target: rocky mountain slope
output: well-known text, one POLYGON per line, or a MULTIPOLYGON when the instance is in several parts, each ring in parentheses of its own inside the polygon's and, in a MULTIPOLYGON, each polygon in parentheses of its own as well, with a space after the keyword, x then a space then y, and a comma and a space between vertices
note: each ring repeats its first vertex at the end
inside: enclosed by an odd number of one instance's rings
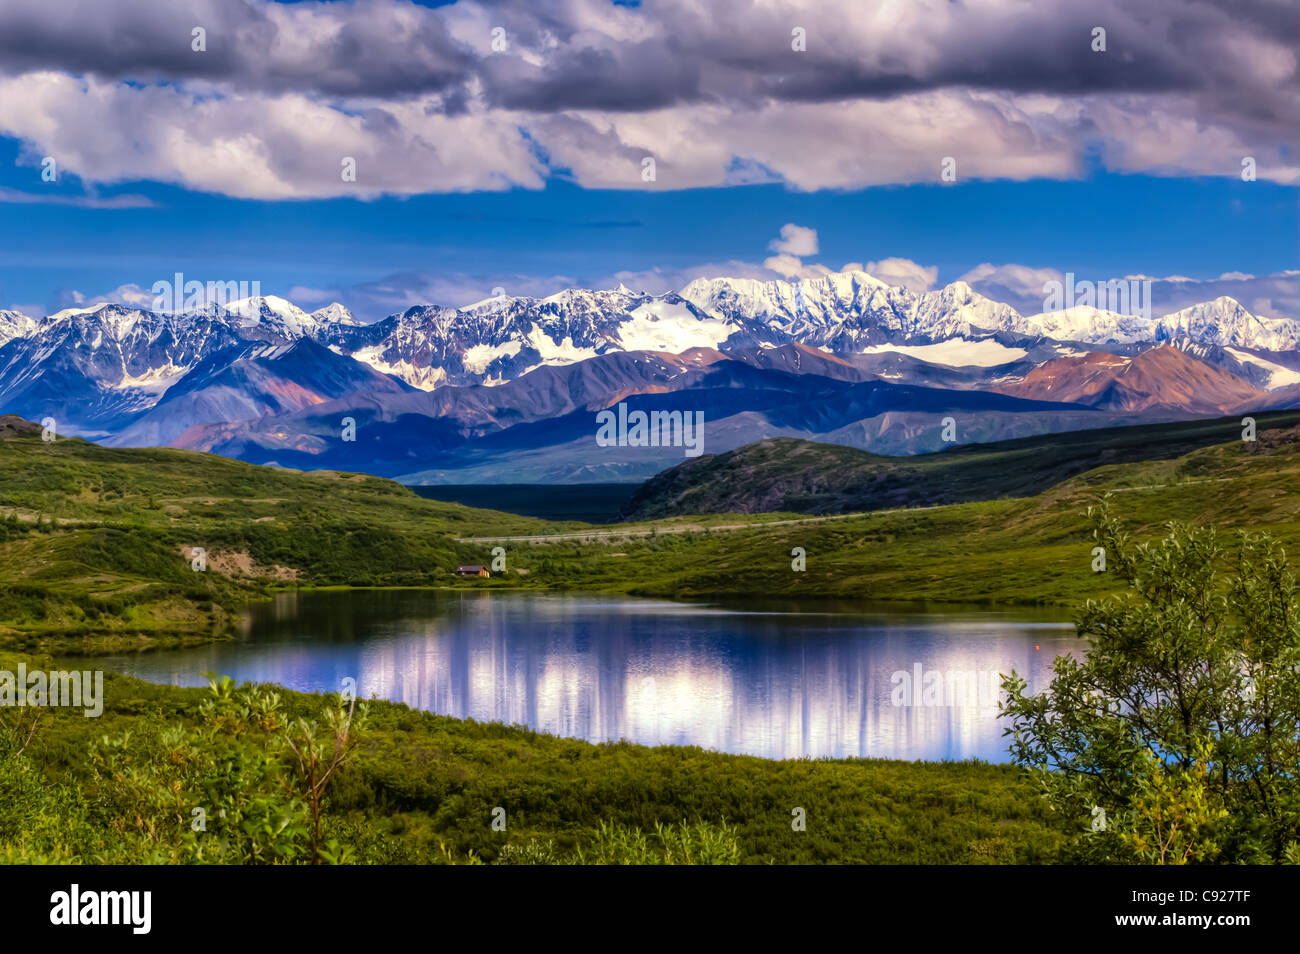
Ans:
POLYGON ((938 449, 935 412, 964 414, 959 441, 1006 439, 1057 430, 1295 405, 1300 394, 1296 322, 1255 316, 1225 297, 1153 320, 1082 307, 1027 317, 960 282, 919 295, 857 271, 798 281, 699 280, 675 294, 570 289, 546 298, 496 296, 461 308, 421 306, 363 325, 338 303, 308 313, 282 297, 260 296, 173 314, 117 304, 70 309, 40 320, 0 311, 0 410, 56 422, 58 430, 120 445, 169 444, 296 466, 337 466, 429 481, 521 480, 516 464, 534 479, 637 479, 677 462, 660 450, 611 455, 592 441, 593 413, 628 399, 706 413, 710 450, 725 450, 770 437, 812 438, 894 454, 938 449), (359 423, 359 440, 338 446, 345 416, 359 423))
POLYGON ((1034 368, 1019 381, 995 386, 995 390, 1020 397, 1071 402, 1110 410, 1141 411, 1157 408, 1178 409, 1200 414, 1220 414, 1267 406, 1268 394, 1239 377, 1211 366, 1172 346, 1164 345, 1131 357, 1097 352, 1054 359, 1034 368))

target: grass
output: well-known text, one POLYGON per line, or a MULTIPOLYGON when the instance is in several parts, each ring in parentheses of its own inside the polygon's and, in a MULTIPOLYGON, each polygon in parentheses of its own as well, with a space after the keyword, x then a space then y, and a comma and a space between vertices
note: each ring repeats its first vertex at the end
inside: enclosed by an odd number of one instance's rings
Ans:
POLYGON ((101 649, 166 645, 228 633, 240 605, 285 585, 435 585, 452 583, 451 568, 477 556, 453 538, 469 531, 551 528, 541 521, 422 499, 396 483, 365 475, 329 472, 302 473, 252 465, 211 455, 168 449, 120 450, 71 439, 47 443, 35 436, 0 440, 0 578, 7 584, 0 598, 0 640, 35 649, 76 640, 101 649), (204 549, 209 567, 203 573, 190 569, 195 547, 204 549))
MULTIPOLYGON (((889 510, 791 525, 794 514, 683 516, 622 526, 645 536, 606 536, 594 541, 546 540, 544 535, 610 527, 550 522, 422 498, 399 484, 367 475, 280 470, 187 451, 111 449, 73 439, 49 443, 27 436, 0 441, 0 645, 36 650, 99 651, 172 645, 229 634, 241 604, 291 586, 435 586, 603 591, 662 597, 783 596, 943 602, 1069 605, 1106 591, 1107 577, 1091 573, 1091 544, 1083 513, 1100 494, 1112 491, 1122 498, 1121 512, 1137 534, 1155 534, 1166 521, 1211 522, 1227 528, 1268 529, 1294 550, 1300 541, 1300 447, 1292 435, 1262 418, 1258 441, 1215 444, 1171 458, 1097 466, 1031 496, 889 510), (495 546, 502 546, 508 570, 489 579, 458 580, 451 571, 460 563, 493 564, 495 546), (460 542, 495 535, 531 535, 539 542, 460 542), (195 546, 207 553, 207 572, 189 568, 195 546), (807 555, 804 572, 791 569, 796 547, 807 555)), ((1060 435, 1042 445, 1049 454, 1060 435)))
MULTIPOLYGON (((1270 531, 1294 553, 1300 537, 1300 443, 1296 432, 1272 428, 1254 444, 1226 442, 1164 459, 1095 466, 1032 496, 879 512, 819 523, 772 525, 783 515, 680 517, 641 525, 652 537, 506 545, 510 574, 457 582, 449 574, 455 563, 492 562, 489 546, 457 542, 460 537, 554 533, 583 528, 425 500, 394 483, 362 475, 290 472, 181 451, 108 449, 73 440, 47 444, 31 437, 0 441, 0 643, 0 668, 43 665, 32 651, 81 652, 212 638, 228 630, 239 603, 285 586, 433 585, 618 591, 662 596, 743 595, 1066 604, 1105 591, 1107 578, 1093 573, 1083 510, 1102 493, 1112 492, 1136 536, 1154 536, 1169 519, 1270 531), (187 548, 200 545, 209 551, 208 572, 191 571, 187 548), (806 549, 807 571, 790 568, 794 547, 806 549)), ((339 776, 330 797, 329 834, 357 861, 387 863, 708 857, 752 863, 1034 863, 1056 859, 1067 836, 1015 768, 977 763, 905 763, 868 760, 766 760, 681 747, 592 744, 511 727, 442 717, 375 701, 355 759, 339 776), (507 831, 491 830, 496 807, 507 810, 507 831), (794 809, 806 811, 807 831, 790 826, 794 809)), ((105 713, 99 720, 55 709, 23 757, 0 759, 0 861, 138 861, 158 858, 130 825, 130 813, 88 768, 86 752, 102 736, 128 732, 141 753, 161 746, 170 727, 195 723, 201 692, 108 675, 105 713)), ((319 712, 323 699, 280 690, 295 714, 319 712)))
MULTIPOLYGON (((790 511, 811 514, 844 513, 1031 496, 1098 466, 1174 458, 1207 446, 1241 439, 1241 417, 1071 431, 997 442, 958 445, 944 452, 898 457, 881 456, 848 447, 789 438, 777 438, 685 462, 652 478, 628 505, 631 518, 647 519, 687 513, 790 511)), ((1300 412, 1288 411, 1256 414, 1257 423, 1264 428, 1295 427, 1300 421, 1300 412)))
MULTIPOLYGON (((395 703, 372 701, 357 752, 331 791, 329 831, 362 863, 441 863, 473 857, 487 862, 559 859, 615 860, 637 841, 656 842, 656 825, 674 826, 664 844, 682 844, 682 826, 708 826, 698 840, 707 852, 713 832, 727 832, 741 863, 981 864, 1050 862, 1064 840, 1041 800, 1012 767, 978 763, 907 763, 872 760, 767 760, 684 747, 648 747, 619 742, 599 745, 548 736, 524 728, 439 717, 395 703), (506 832, 491 829, 493 808, 506 809, 506 832), (794 831, 792 810, 804 809, 807 830, 794 831)), ((168 726, 193 723, 204 690, 160 686, 106 673, 104 715, 86 720, 79 711, 53 710, 25 755, 26 772, 0 761, 0 800, 0 859, 29 860, 63 852, 60 860, 126 862, 144 859, 144 842, 88 767, 86 753, 95 739, 131 732, 135 762, 142 761, 168 726)), ((324 698, 279 690, 297 715, 319 712, 324 698)), ((51 666, 48 659, 0 654, 0 668, 13 670, 21 659, 35 669, 51 666)))
MULTIPOLYGON (((537 578, 581 589, 607 589, 651 596, 701 597, 752 594, 929 601, 1071 605, 1106 592, 1110 578, 1091 572, 1093 543, 1085 519, 1086 508, 1106 491, 1114 493, 1127 524, 1139 537, 1155 535, 1166 522, 1176 520, 1252 530, 1267 529, 1294 552, 1300 548, 1300 446, 1295 431, 1266 430, 1254 445, 1238 441, 1204 448, 1171 459, 1099 466, 1033 496, 881 512, 833 520, 771 526, 765 524, 795 516, 772 514, 741 531, 708 530, 640 538, 602 537, 600 545, 569 541, 510 544, 509 550, 518 564, 538 568, 537 578), (806 571, 792 571, 792 550, 797 547, 806 552, 806 571)), ((628 529, 668 528, 690 517, 669 522, 634 525, 628 529)))

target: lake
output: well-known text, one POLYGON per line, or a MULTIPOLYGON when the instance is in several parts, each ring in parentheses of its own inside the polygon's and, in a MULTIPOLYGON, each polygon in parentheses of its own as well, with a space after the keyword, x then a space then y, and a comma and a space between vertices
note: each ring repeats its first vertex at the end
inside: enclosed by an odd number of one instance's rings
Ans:
POLYGON ((772 758, 851 757, 1008 760, 997 713, 997 674, 1016 668, 1037 692, 1049 684, 1051 663, 1057 654, 1081 654, 1085 646, 1059 613, 949 608, 912 609, 855 602, 746 601, 743 606, 681 603, 616 596, 402 590, 287 593, 252 608, 237 640, 195 648, 101 657, 96 665, 152 681, 203 686, 205 670, 304 691, 338 691, 347 676, 356 679, 360 696, 385 698, 444 715, 522 724, 543 732, 595 741, 626 739, 637 743, 687 745, 772 758))

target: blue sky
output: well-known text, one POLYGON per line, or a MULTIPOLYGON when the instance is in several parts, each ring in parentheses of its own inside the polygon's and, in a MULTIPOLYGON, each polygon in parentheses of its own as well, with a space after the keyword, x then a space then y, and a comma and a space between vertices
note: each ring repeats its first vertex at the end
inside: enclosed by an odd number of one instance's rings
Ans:
MULTIPOLYGON (((984 182, 871 188, 853 191, 796 192, 778 184, 660 192, 588 190, 560 181, 538 190, 357 200, 258 201, 234 199, 139 182, 105 192, 148 196, 153 208, 99 209, 0 202, 0 230, 23 239, 0 249, 0 301, 61 305, 73 289, 93 294, 131 282, 145 285, 178 269, 195 278, 245 275, 262 283, 263 292, 288 296, 292 288, 342 289, 406 271, 482 278, 482 298, 496 285, 515 285, 522 274, 544 283, 558 275, 581 284, 606 281, 620 272, 681 271, 701 263, 761 260, 783 223, 794 222, 818 230, 820 261, 833 266, 897 256, 939 267, 939 282, 952 281, 982 262, 1014 262, 1103 277, 1139 273, 1209 279, 1226 272, 1268 273, 1296 267, 1299 226, 1295 188, 1270 183, 1100 174, 1081 181, 984 182)), ((41 194, 32 170, 9 165, 0 186, 41 194)), ((49 192, 79 193, 66 185, 49 192)))
POLYGON ((1151 276, 1169 309, 1227 293, 1262 313, 1295 318, 1299 230, 1291 98, 1273 89, 1280 71, 1295 75, 1295 43, 1246 15, 1224 20, 1161 0, 1137 33, 1119 6, 1061 3, 1041 27, 1059 34, 1066 51, 998 77, 1012 39, 998 25, 1009 4, 980 3, 982 32, 938 4, 925 20, 887 2, 898 36, 930 31, 929 43, 958 50, 939 61, 885 58, 878 29, 847 44, 852 5, 775 3, 770 34, 780 41, 720 65, 700 31, 733 29, 753 16, 744 5, 675 0, 622 10, 596 0, 570 4, 295 3, 290 21, 280 5, 249 1, 227 24, 209 23, 210 50, 187 50, 189 24, 213 18, 207 6, 178 3, 172 29, 136 0, 94 10, 100 39, 160 31, 162 52, 122 59, 55 35, 0 42, 0 275, 0 305, 39 314, 90 301, 129 297, 178 271, 197 280, 248 280, 311 309, 338 298, 369 320, 419 301, 461 305, 503 287, 511 294, 546 295, 568 285, 674 288, 700 275, 806 278, 853 263, 930 288, 964 277, 985 293, 1031 311, 1044 278, 1069 271, 1091 279, 1151 276), (327 28, 353 32, 344 53, 295 49, 285 39, 327 28), (1221 43, 1226 57, 1248 57, 1251 69, 1191 76, 1207 44, 1221 43), (793 261, 772 259, 780 230, 791 224, 816 234, 793 261), (1086 22, 1111 23, 1111 60, 1087 50, 1086 22), (812 45, 802 58, 782 52, 789 23, 807 24, 812 45), (488 30, 500 20, 514 45, 501 53, 486 48, 488 30), (334 171, 341 155, 357 156, 358 182, 342 184, 334 171), (938 183, 939 160, 947 152, 958 157, 958 182, 938 183), (1259 179, 1243 183, 1237 167, 1242 155, 1258 156, 1259 179), (49 154, 59 161, 59 182, 42 182, 40 161, 49 154), (660 163, 656 182, 638 176, 645 153, 660 163), (399 18, 407 31, 384 31, 384 16, 399 18))

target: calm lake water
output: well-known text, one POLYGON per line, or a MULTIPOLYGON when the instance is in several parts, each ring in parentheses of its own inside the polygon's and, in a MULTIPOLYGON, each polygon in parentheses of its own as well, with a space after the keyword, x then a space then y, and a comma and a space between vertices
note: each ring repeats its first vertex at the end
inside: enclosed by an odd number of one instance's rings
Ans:
POLYGON ((861 603, 748 602, 742 607, 688 604, 621 597, 415 591, 355 591, 281 595, 252 609, 240 639, 212 646, 101 658, 100 666, 157 682, 203 686, 205 670, 305 691, 337 691, 345 677, 355 677, 361 697, 377 696, 446 715, 524 724, 540 731, 594 741, 624 739, 643 744, 683 744, 774 758, 811 756, 1008 761, 996 713, 996 674, 1016 668, 1036 691, 1048 685, 1053 657, 1084 650, 1071 625, 1058 615, 971 610, 909 611, 861 603))

